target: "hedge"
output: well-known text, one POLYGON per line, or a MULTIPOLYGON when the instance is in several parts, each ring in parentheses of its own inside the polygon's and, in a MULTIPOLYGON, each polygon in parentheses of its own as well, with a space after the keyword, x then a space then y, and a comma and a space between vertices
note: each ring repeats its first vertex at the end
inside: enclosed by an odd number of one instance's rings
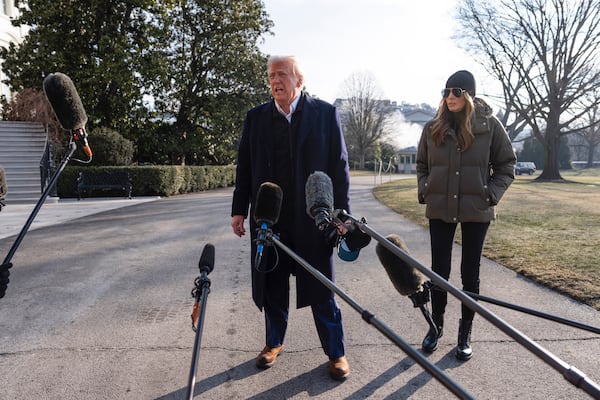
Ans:
POLYGON ((80 171, 86 170, 105 171, 113 171, 117 170, 129 172, 133 183, 133 196, 168 196, 231 186, 234 184, 235 174, 235 165, 219 166, 164 166, 67 166, 60 175, 57 184, 57 195, 62 198, 77 197, 77 180, 80 171))

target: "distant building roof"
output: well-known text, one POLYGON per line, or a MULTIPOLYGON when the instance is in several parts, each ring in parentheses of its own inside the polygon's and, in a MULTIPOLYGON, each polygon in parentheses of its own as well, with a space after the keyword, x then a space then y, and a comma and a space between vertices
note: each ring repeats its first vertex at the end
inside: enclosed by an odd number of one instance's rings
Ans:
POLYGON ((417 151, 417 150, 416 146, 411 146, 399 150, 398 153, 401 154, 407 154, 416 153, 417 151))
POLYGON ((404 112, 403 114, 406 121, 409 122, 423 125, 435 117, 435 113, 431 113, 423 110, 411 110, 413 111, 404 112))

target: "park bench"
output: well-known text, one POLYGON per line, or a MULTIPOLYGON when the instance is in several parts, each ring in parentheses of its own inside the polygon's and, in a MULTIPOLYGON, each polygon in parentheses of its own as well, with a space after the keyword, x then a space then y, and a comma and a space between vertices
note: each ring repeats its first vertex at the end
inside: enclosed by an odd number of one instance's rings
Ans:
POLYGON ((98 192, 108 193, 107 192, 123 191, 125 196, 131 199, 132 189, 133 185, 129 173, 126 171, 80 171, 77 181, 77 190, 78 200, 82 199, 84 194, 90 195, 91 193, 98 192))

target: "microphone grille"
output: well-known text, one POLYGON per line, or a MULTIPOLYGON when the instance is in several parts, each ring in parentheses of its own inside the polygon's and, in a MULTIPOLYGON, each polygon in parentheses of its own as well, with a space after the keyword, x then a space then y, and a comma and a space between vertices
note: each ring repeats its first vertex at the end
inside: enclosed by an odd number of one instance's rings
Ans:
POLYGON ((207 243, 202 252, 199 262, 199 270, 207 269, 209 274, 214 269, 215 252, 215 248, 213 244, 207 243))
POLYGON ((276 224, 280 215, 283 193, 281 187, 274 183, 270 182, 263 182, 259 188, 255 204, 254 217, 255 222, 258 224, 265 222, 270 225, 276 224))
POLYGON ((81 100, 75 87, 71 79, 67 75, 57 72, 48 75, 43 82, 43 86, 45 94, 53 109, 63 129, 70 130, 75 130, 84 127, 88 119, 81 100))
POLYGON ((308 176, 305 186, 306 210, 309 216, 314 217, 314 211, 318 208, 325 208, 330 211, 333 211, 333 185, 330 177, 325 173, 321 171, 316 171, 308 176))

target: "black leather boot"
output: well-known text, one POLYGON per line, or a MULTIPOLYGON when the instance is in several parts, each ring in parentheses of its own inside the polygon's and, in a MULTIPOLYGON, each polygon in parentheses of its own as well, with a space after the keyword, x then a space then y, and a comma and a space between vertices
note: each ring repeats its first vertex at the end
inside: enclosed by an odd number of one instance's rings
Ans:
POLYGON ((437 329, 437 333, 431 326, 428 332, 422 343, 422 350, 428 353, 434 352, 438 347, 438 339, 443 336, 444 315, 442 314, 438 315, 434 314, 433 313, 432 318, 437 329))
POLYGON ((464 320, 460 319, 459 323, 458 344, 456 350, 456 358, 463 361, 469 360, 472 356, 472 348, 470 345, 470 338, 472 326, 472 320, 464 320))

